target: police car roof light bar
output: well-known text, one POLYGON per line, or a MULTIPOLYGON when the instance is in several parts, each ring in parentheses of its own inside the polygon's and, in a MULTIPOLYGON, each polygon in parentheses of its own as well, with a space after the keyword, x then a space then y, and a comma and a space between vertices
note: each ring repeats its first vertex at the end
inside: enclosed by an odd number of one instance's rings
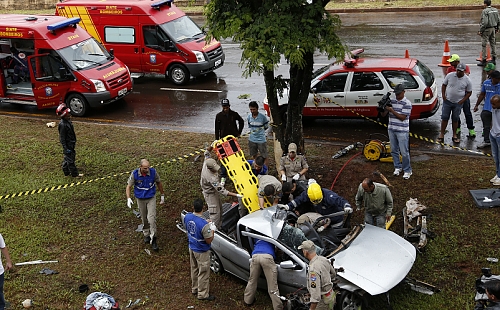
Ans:
POLYGON ((160 10, 161 6, 166 5, 170 7, 173 2, 173 0, 162 0, 151 4, 151 7, 154 9, 160 10))
POLYGON ((75 18, 70 18, 66 20, 52 24, 47 26, 47 29, 52 33, 54 33, 56 29, 61 29, 66 27, 71 26, 76 28, 76 24, 78 24, 81 20, 81 18, 77 17, 73 17, 75 18))

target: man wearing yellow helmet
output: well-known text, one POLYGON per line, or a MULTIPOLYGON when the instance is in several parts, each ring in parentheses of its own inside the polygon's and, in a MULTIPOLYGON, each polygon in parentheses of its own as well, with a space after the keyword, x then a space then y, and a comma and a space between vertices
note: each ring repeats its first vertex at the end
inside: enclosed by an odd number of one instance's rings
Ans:
MULTIPOLYGON (((352 213, 353 209, 347 200, 328 189, 322 187, 317 183, 315 182, 310 184, 308 189, 300 194, 297 198, 287 204, 288 209, 292 210, 301 205, 311 203, 316 212, 322 215, 327 215, 341 211, 345 211, 347 213, 352 213)), ((338 216, 331 219, 332 225, 343 222, 343 216, 338 216)))

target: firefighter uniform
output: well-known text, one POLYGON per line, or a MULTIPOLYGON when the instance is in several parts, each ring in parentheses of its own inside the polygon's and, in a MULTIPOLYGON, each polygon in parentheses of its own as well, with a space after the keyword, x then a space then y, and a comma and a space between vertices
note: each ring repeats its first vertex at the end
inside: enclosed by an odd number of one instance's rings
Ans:
POLYGON ((207 203, 209 212, 210 214, 210 218, 217 228, 220 228, 222 224, 221 218, 222 206, 221 200, 219 194, 226 196, 230 193, 228 192, 221 183, 217 172, 221 167, 216 163, 214 159, 210 158, 210 153, 205 151, 205 161, 202 169, 200 183, 204 197, 206 203, 207 203))

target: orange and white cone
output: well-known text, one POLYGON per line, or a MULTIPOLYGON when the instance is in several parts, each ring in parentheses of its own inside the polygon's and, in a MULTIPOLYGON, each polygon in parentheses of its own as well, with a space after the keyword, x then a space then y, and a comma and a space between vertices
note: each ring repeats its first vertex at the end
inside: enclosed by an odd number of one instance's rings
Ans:
MULTIPOLYGON (((491 47, 487 46, 487 58, 486 60, 487 62, 492 60, 491 55, 490 48, 491 47)), ((482 51, 480 53, 480 57, 475 60, 482 62, 483 58, 482 51)))
POLYGON ((450 50, 448 40, 445 41, 445 42, 443 54, 442 58, 442 62, 437 66, 444 67, 448 67, 452 65, 448 62, 448 60, 450 57, 450 50))

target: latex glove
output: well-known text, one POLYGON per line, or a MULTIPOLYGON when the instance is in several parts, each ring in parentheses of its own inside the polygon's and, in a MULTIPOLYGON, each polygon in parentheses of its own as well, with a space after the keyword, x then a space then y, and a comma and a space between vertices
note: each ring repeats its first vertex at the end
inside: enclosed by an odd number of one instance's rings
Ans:
POLYGON ((287 178, 285 174, 282 174, 281 179, 283 182, 286 182, 287 178))
POLYGON ((160 204, 164 204, 165 200, 165 199, 164 195, 161 195, 160 200, 160 204))
POLYGON ((295 176, 294 174, 293 180, 299 180, 299 179, 301 176, 298 172, 295 176))
POLYGON ((216 225, 212 222, 210 222, 210 229, 215 232, 217 229, 216 225))
POLYGON ((220 181, 220 186, 223 187, 224 187, 226 178, 222 177, 220 181))
POLYGON ((237 194, 236 197, 238 198, 242 198, 245 197, 241 194, 237 194))
POLYGON ((326 228, 324 226, 320 226, 317 230, 317 232, 321 232, 326 228))
POLYGON ((308 186, 314 183, 317 183, 315 179, 309 179, 308 182, 308 186))
POLYGON ((353 211, 352 207, 345 207, 344 209, 345 213, 352 213, 353 211))
POLYGON ((279 204, 276 206, 280 209, 288 211, 289 210, 289 206, 285 204, 279 204))
POLYGON ((127 201, 127 206, 130 208, 132 208, 133 200, 130 198, 128 198, 127 201))

